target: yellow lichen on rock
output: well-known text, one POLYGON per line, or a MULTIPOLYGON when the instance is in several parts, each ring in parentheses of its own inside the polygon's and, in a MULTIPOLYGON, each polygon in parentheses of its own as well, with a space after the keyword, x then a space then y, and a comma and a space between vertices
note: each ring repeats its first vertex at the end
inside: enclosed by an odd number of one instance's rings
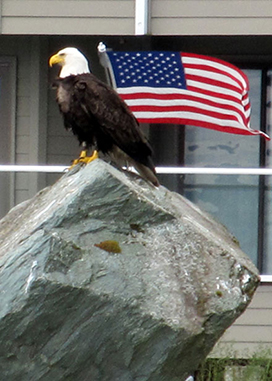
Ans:
POLYGON ((114 240, 105 240, 107 241, 103 241, 98 244, 95 244, 93 245, 99 248, 108 252, 117 253, 121 253, 121 251, 122 251, 118 242, 114 240))

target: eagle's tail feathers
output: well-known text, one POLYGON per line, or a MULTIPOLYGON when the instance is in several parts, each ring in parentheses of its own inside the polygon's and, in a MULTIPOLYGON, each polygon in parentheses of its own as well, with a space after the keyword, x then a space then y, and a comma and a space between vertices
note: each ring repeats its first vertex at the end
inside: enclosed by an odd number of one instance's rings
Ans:
POLYGON ((148 167, 138 162, 134 162, 133 165, 135 168, 143 178, 150 182, 155 186, 157 187, 160 185, 158 180, 154 172, 148 167))

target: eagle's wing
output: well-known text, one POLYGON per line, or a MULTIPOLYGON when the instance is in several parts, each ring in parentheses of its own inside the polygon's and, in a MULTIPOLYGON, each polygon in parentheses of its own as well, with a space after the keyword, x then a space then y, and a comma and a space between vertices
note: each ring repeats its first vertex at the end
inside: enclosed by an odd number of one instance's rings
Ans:
POLYGON ((114 90, 91 74, 82 75, 78 76, 78 80, 74 87, 74 95, 80 102, 86 113, 90 115, 91 119, 95 118, 97 120, 99 127, 107 137, 111 138, 114 144, 118 146, 124 152, 135 160, 146 165, 150 166, 150 158, 152 154, 152 150, 147 140, 142 132, 136 119, 125 103, 114 90))

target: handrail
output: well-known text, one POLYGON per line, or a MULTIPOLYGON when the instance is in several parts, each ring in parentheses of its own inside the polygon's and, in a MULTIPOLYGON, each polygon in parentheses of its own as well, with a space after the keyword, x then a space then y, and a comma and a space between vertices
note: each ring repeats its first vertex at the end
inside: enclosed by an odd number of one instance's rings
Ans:
MULTIPOLYGON (((164 167, 158 166, 155 171, 159 174, 186 174, 190 175, 199 174, 205 175, 209 174, 216 175, 220 174, 223 175, 268 175, 268 176, 272 175, 272 168, 241 168, 213 167, 164 167)), ((56 165, 0 165, 0 172, 28 172, 51 173, 61 173, 67 170, 68 166, 56 165)))
POLYGON ((68 167, 69 166, 63 166, 37 165, 0 165, 0 172, 32 172, 57 173, 61 173, 65 171, 68 167))
MULTIPOLYGON (((205 167, 156 167, 156 172, 159 174, 178 174, 182 175, 185 174, 189 175, 196 174, 205 175, 209 174, 216 175, 220 174, 223 175, 263 175, 272 176, 272 168, 227 168, 205 167)), ((63 173, 67 170, 68 166, 46 165, 0 165, 0 172, 15 172, 50 173, 63 173)), ((272 283, 272 275, 261 275, 261 283, 272 283)))
POLYGON ((221 167, 223 168, 217 167, 156 167, 157 174, 190 174, 188 175, 197 174, 210 174, 217 175, 215 174, 230 175, 272 175, 272 168, 231 168, 221 167))

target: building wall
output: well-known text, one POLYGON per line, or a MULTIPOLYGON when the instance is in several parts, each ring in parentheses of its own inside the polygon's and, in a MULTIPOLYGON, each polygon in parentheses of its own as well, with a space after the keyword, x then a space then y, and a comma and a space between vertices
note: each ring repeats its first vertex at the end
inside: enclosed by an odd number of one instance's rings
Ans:
POLYGON ((271 34, 271 29, 272 7, 271 2, 267 1, 253 0, 242 0, 238 1, 232 0, 222 0, 218 1, 214 0, 207 1, 199 0, 152 0, 151 17, 151 28, 152 34, 157 35, 210 35, 219 34, 223 35, 256 34, 271 34))
POLYGON ((62 34, 80 35, 85 34, 108 34, 113 35, 134 33, 134 0, 62 0, 53 1, 43 0, 2 0, 2 34, 45 34, 49 35, 62 34))
MULTIPOLYGON (((11 159, 11 163, 20 164, 34 164, 45 163, 46 158, 45 151, 47 120, 46 116, 47 112, 47 71, 43 68, 47 66, 47 62, 40 61, 40 56, 45 54, 41 51, 46 48, 46 44, 40 44, 40 40, 35 37, 24 37, 0 36, 0 55, 14 58, 16 61, 16 94, 15 125, 16 123, 14 142, 14 157, 11 159)), ((39 189, 45 185, 45 175, 18 173, 15 175, 14 188, 14 200, 15 204, 23 201, 33 196, 39 189)))
MULTIPOLYGON (((30 126, 30 81, 29 58, 31 54, 29 41, 28 39, 24 40, 24 45, 19 43, 16 39, 1 39, 0 50, 0 55, 8 56, 16 58, 17 66, 17 75, 16 118, 15 156, 15 163, 20 164, 29 164, 29 148, 30 126)), ((29 188, 27 184, 29 183, 28 175, 24 176, 19 174, 16 175, 15 190, 15 202, 17 203, 29 197, 29 188)))
MULTIPOLYGON (((125 35, 134 35, 135 5, 135 0, 58 0, 54 1, 40 0, 2 0, 2 34, 45 34, 50 35, 61 34, 82 35, 86 34, 125 35)), ((271 34, 272 5, 270 1, 254 0, 207 0, 151 0, 151 19, 150 32, 154 35, 208 35, 271 34)))

